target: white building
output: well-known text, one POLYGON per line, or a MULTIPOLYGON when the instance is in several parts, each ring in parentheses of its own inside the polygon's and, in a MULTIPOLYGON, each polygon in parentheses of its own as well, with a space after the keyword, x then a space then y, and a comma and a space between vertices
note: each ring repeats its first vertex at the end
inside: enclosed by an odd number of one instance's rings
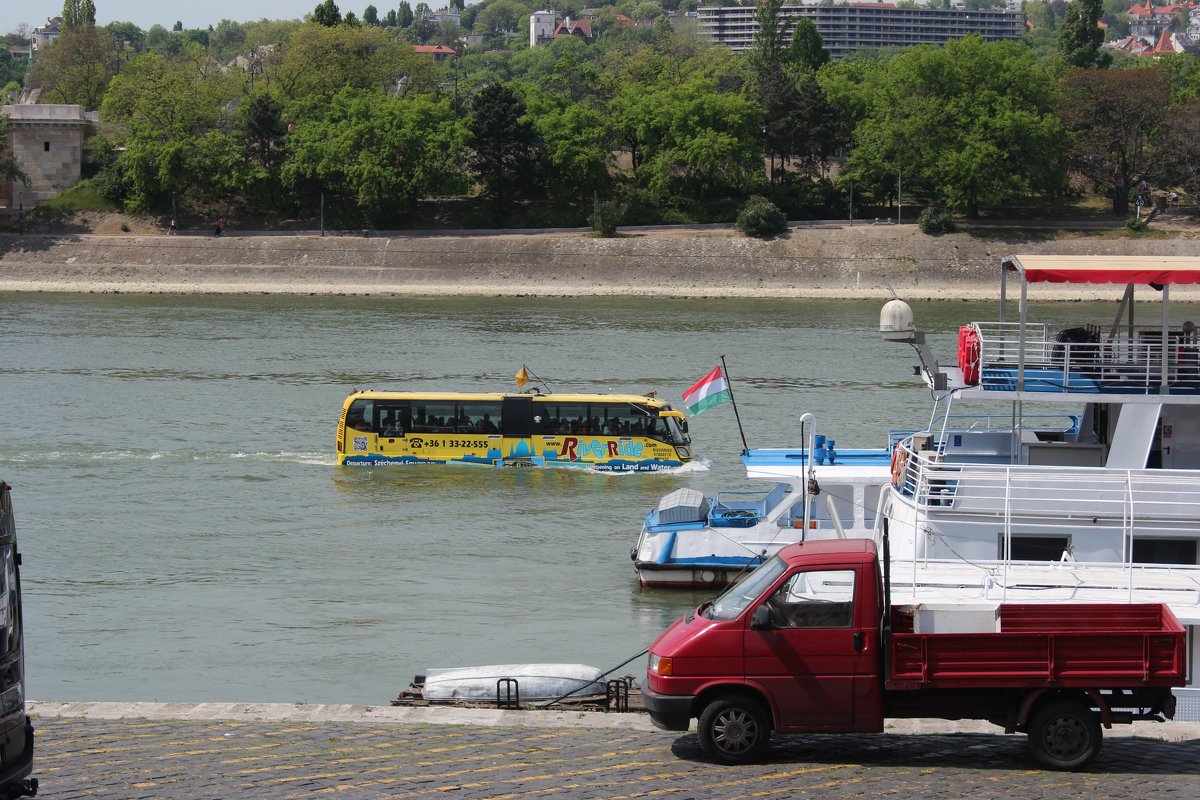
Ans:
POLYGON ((530 47, 534 48, 553 38, 556 26, 556 15, 554 10, 540 10, 532 13, 530 17, 530 47))

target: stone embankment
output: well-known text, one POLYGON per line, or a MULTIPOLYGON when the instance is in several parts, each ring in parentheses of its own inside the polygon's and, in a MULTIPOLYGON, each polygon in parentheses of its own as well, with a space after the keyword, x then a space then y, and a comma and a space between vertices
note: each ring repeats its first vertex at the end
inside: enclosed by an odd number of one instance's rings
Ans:
MULTIPOLYGON (((1042 236, 1001 231, 933 237, 922 234, 915 226, 861 225, 794 227, 788 236, 771 241, 748 239, 722 231, 648 232, 610 239, 592 238, 582 233, 333 236, 236 234, 223 236, 0 235, 0 291, 274 293, 524 296, 624 295, 666 297, 883 297, 882 275, 909 299, 987 297, 996 293, 999 258, 1008 254, 1195 255, 1200 245, 1195 231, 1176 232, 1171 238, 1130 239, 1100 235, 1042 236)), ((1069 290, 1071 296, 1088 297, 1085 292, 1069 290)))

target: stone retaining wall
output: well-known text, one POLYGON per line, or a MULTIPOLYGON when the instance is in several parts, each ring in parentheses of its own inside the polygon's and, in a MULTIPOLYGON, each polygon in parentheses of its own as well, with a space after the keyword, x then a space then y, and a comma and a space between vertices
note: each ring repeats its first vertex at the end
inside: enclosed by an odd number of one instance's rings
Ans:
POLYGON ((0 289, 44 291, 235 291, 517 295, 620 294, 675 296, 881 296, 881 275, 910 296, 959 296, 964 290, 994 291, 999 257, 1015 253, 1196 255, 1198 242, 1187 235, 1157 239, 1128 239, 1091 236, 1045 239, 1000 235, 983 238, 963 233, 930 238, 913 226, 798 227, 786 238, 768 242, 705 232, 598 239, 579 234, 527 234, 383 237, 246 235, 213 236, 0 236, 0 289))

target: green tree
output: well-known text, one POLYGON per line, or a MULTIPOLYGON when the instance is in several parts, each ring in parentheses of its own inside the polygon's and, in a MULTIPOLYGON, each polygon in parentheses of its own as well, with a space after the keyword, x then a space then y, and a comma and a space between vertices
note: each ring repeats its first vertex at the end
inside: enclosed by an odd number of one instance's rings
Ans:
POLYGON ((247 158, 258 163, 268 170, 276 170, 283 159, 287 124, 284 118, 283 105, 274 97, 265 91, 261 91, 243 100, 238 109, 238 126, 244 141, 247 158))
POLYGON ((1169 126, 1171 95, 1170 85, 1164 71, 1155 67, 1116 70, 1070 70, 1063 77, 1059 113, 1067 133, 1070 164, 1110 195, 1114 215, 1128 215, 1130 192, 1139 181, 1155 179, 1154 170, 1158 167, 1156 141, 1164 139, 1169 126))
POLYGON ((762 0, 757 4, 756 15, 758 26, 749 54, 752 70, 760 76, 769 71, 782 70, 788 45, 787 35, 790 19, 781 15, 781 10, 786 0, 762 0))
POLYGON ((222 19, 208 36, 209 46, 211 54, 220 61, 229 61, 246 50, 247 28, 241 23, 226 19, 222 19))
POLYGON ((1015 42, 985 42, 977 34, 939 47, 914 47, 891 59, 884 67, 864 72, 870 107, 854 132, 854 148, 847 164, 855 185, 887 197, 901 175, 907 193, 918 193, 975 216, 981 203, 994 203, 1056 190, 1063 175, 1059 161, 1061 128, 1054 112, 1055 83, 1046 69, 1037 63, 1028 49, 1015 42))
POLYGON ((516 30, 520 30, 523 24, 527 25, 529 9, 515 0, 495 0, 477 13, 473 29, 477 33, 501 33, 516 30))
POLYGON ((547 187, 552 196, 564 202, 590 202, 594 196, 607 197, 612 193, 615 164, 612 129, 605 114, 585 101, 566 101, 561 97, 538 92, 527 92, 526 103, 540 146, 539 151, 546 174, 547 187))
POLYGON ((28 86, 41 88, 47 102, 78 104, 90 109, 98 109, 115 70, 116 40, 107 30, 89 24, 59 35, 59 39, 35 60, 28 74, 28 86))
POLYGON ((65 0, 62 12, 62 33, 68 33, 78 31, 88 27, 95 27, 96 9, 93 0, 65 0))
POLYGON ((382 29, 344 26, 326 27, 316 24, 306 24, 293 34, 284 48, 274 54, 267 65, 267 78, 279 89, 285 102, 311 96, 329 97, 344 88, 359 88, 382 92, 395 91, 398 82, 404 77, 409 85, 426 85, 435 67, 427 58, 417 58, 411 47, 395 42, 382 29))
POLYGON ((410 27, 413 21, 414 17, 410 3, 406 0, 401 0, 398 7, 397 18, 398 27, 402 28, 406 28, 410 27))
POLYGON ((1071 67, 1107 66, 1112 58, 1099 50, 1105 33, 1097 25, 1103 13, 1102 0, 1070 0, 1066 6, 1063 22, 1059 32, 1059 44, 1060 54, 1066 64, 1071 67))
POLYGON ((378 26, 379 22, 378 11, 374 5, 368 5, 364 11, 362 16, 362 20, 365 25, 374 26, 378 26))
POLYGON ((342 17, 340 11, 334 0, 324 0, 315 7, 311 15, 312 21, 319 25, 326 27, 334 27, 342 23, 342 17))
POLYGON ((792 37, 788 48, 786 60, 793 68, 814 73, 830 60, 829 52, 823 47, 823 39, 816 26, 811 19, 804 17, 797 20, 792 32, 792 37))
POLYGON ((131 22, 114 21, 103 27, 117 40, 124 42, 136 53, 140 53, 144 48, 146 34, 141 28, 131 22))
MULTIPOLYGON (((0 49, 0 85, 16 84, 18 90, 23 83, 28 67, 28 60, 24 58, 16 58, 6 49, 0 49)), ((3 98, 4 103, 11 102, 8 98, 3 98)))
POLYGON ((208 57, 169 60, 157 52, 134 58, 113 81, 102 107, 102 117, 125 131, 120 166, 129 181, 129 208, 140 211, 176 210, 180 201, 190 197, 199 200, 222 198, 228 192, 243 190, 249 180, 234 131, 234 121, 229 108, 237 87, 208 57))
POLYGON ((308 182, 350 198, 365 218, 377 223, 396 220, 399 214, 413 210, 418 199, 428 194, 461 188, 461 168, 457 158, 465 139, 465 129, 454 114, 447 99, 424 95, 382 99, 375 93, 358 89, 345 89, 335 94, 327 104, 309 103, 289 138, 292 157, 283 170, 284 181, 293 187, 308 182))
POLYGON ((496 82, 483 87, 472 100, 468 125, 468 161, 482 186, 484 195, 495 200, 509 200, 523 196, 531 187, 531 176, 533 171, 535 134, 529 122, 525 118, 525 105, 512 89, 496 82))
POLYGON ((13 156, 8 153, 8 116, 0 113, 0 178, 5 182, 28 181, 27 177, 24 172, 19 169, 13 156))
POLYGON ((619 139, 631 153, 637 183, 646 189, 655 201, 667 205, 693 203, 742 193, 762 169, 760 135, 762 116, 757 105, 737 94, 717 92, 712 80, 697 76, 679 85, 653 87, 624 86, 609 105, 608 112, 619 139))

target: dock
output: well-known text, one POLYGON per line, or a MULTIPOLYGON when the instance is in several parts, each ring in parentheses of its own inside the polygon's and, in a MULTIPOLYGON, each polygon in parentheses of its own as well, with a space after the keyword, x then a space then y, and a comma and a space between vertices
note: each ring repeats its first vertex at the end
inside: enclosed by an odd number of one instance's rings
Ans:
POLYGON ((763 764, 721 768, 702 760, 696 734, 657 731, 645 715, 578 711, 540 711, 300 704, 210 703, 106 703, 30 701, 36 732, 34 775, 40 782, 40 796, 51 798, 270 798, 276 800, 326 795, 355 800, 370 798, 743 798, 980 797, 1054 797, 1058 800, 1153 799, 1200 796, 1200 723, 1136 724, 1107 731, 1101 756, 1091 770, 1073 775, 1038 770, 1021 735, 1006 736, 984 723, 899 722, 885 734, 780 736, 763 764))

